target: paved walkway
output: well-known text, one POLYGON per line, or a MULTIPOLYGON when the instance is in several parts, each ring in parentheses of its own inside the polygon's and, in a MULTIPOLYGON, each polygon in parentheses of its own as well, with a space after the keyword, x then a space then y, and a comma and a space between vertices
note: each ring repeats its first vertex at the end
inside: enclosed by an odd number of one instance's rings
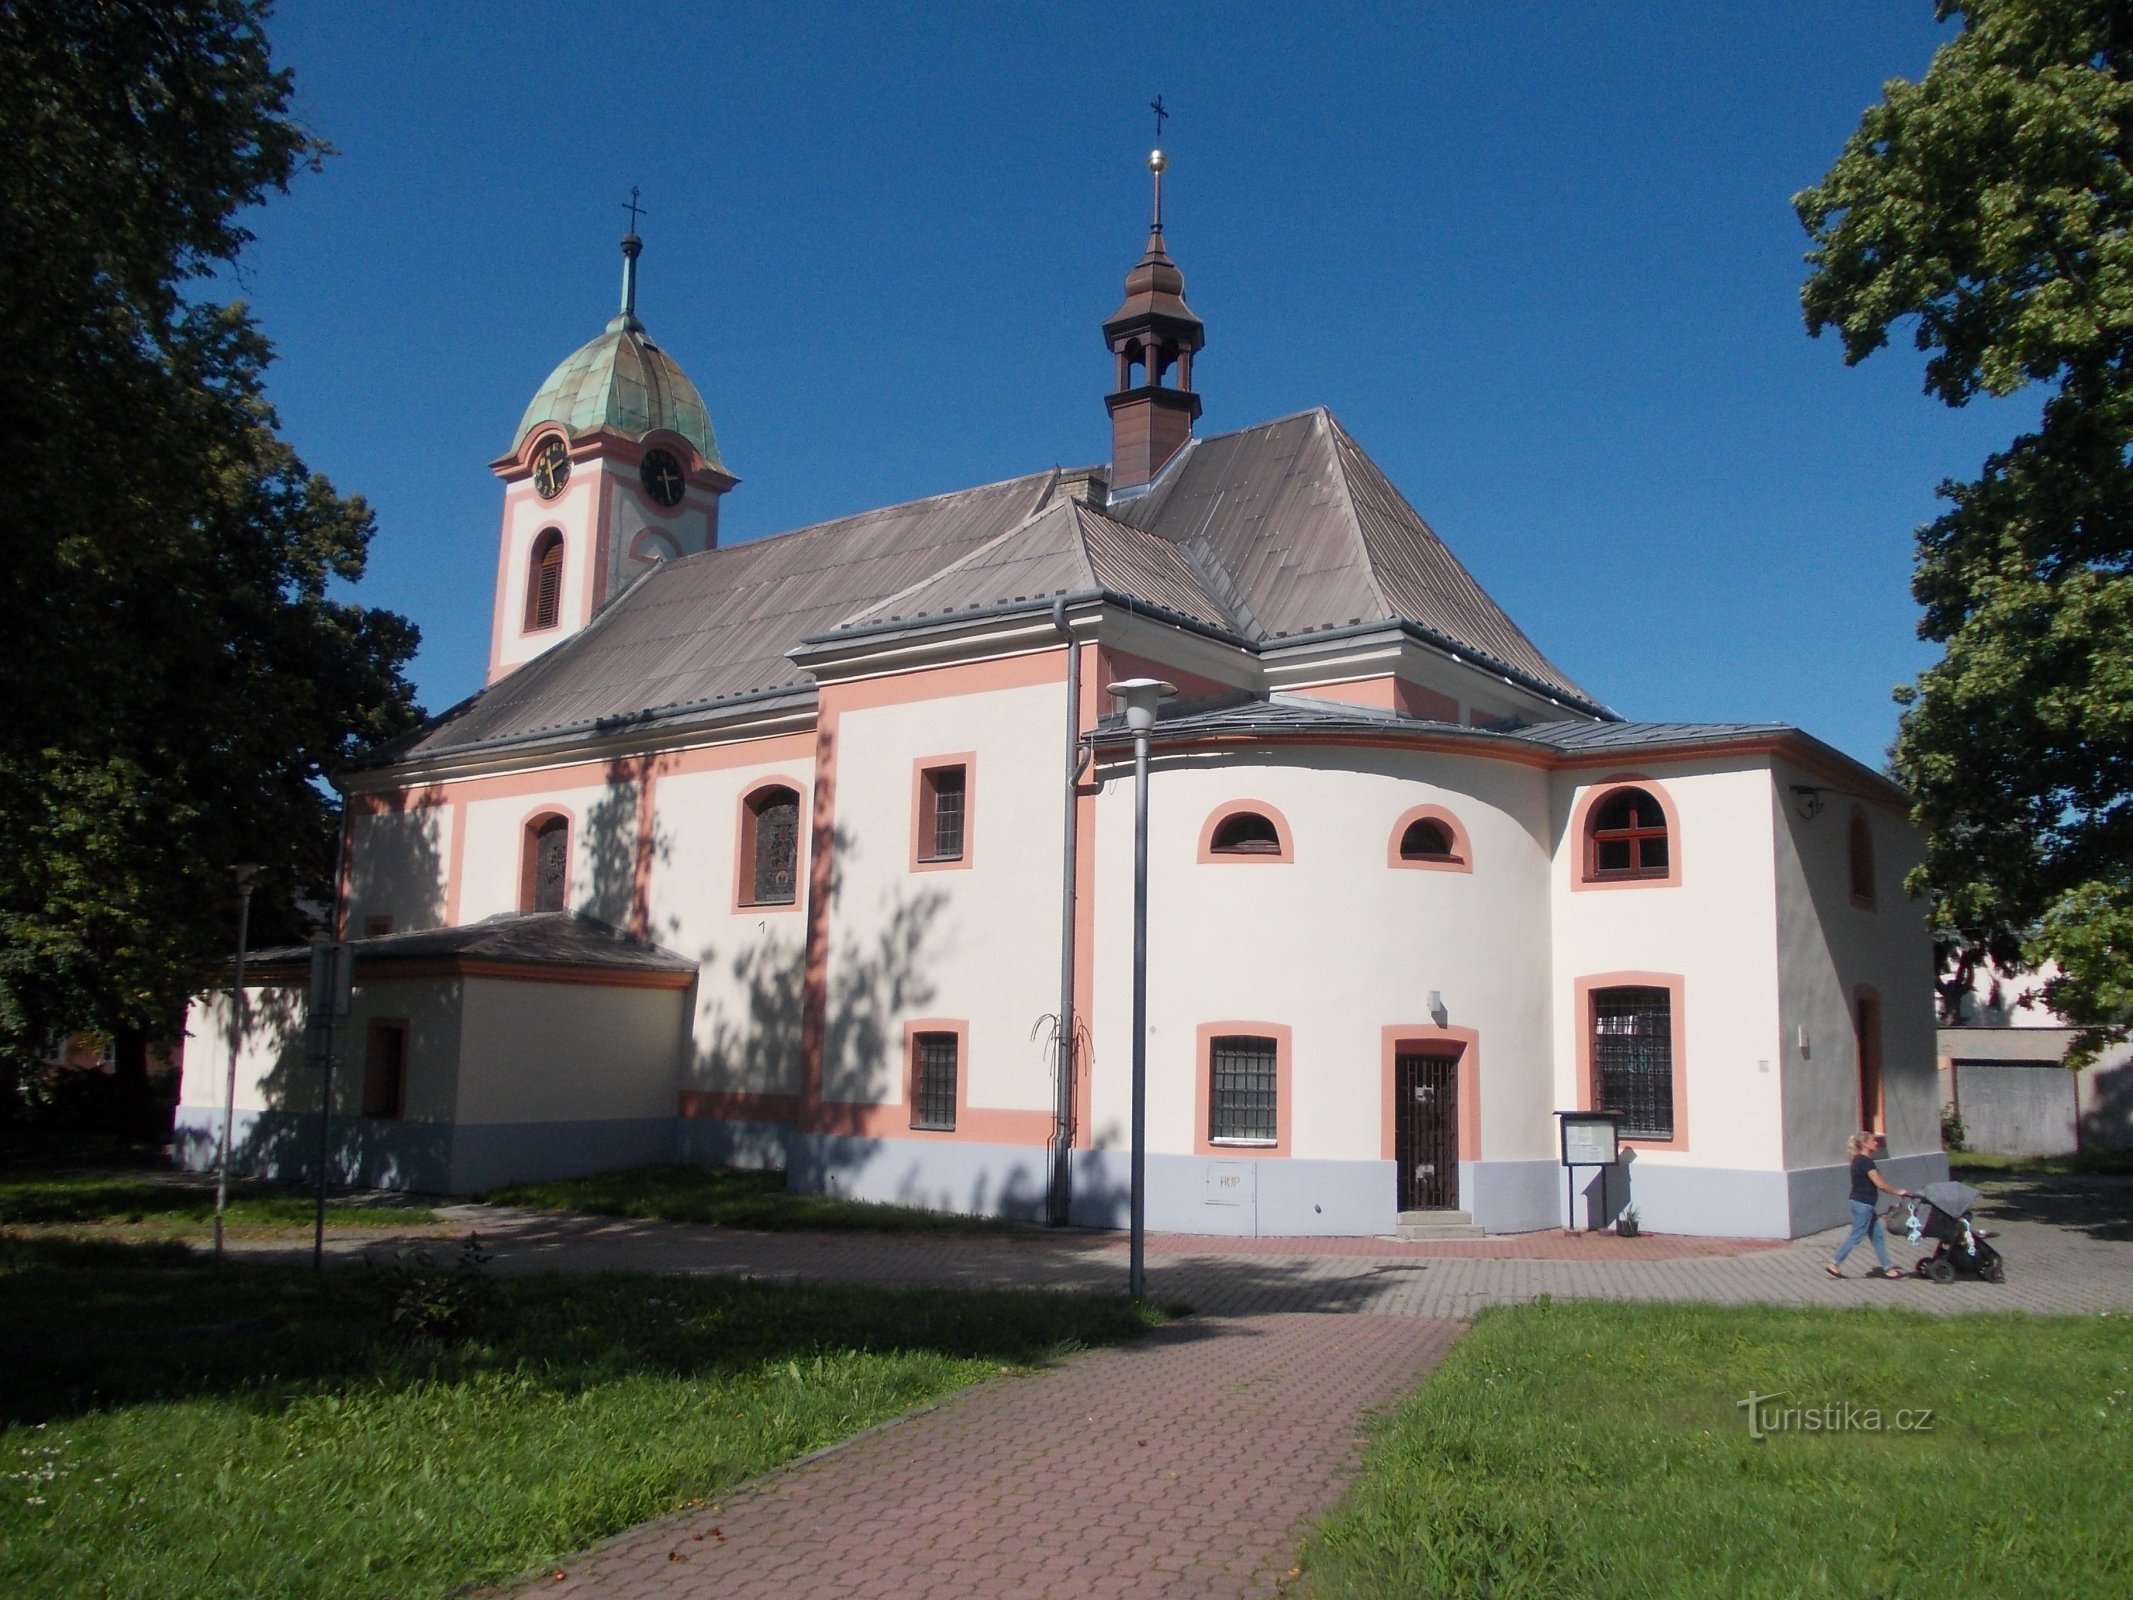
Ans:
POLYGON ((1039 1375, 994 1381, 741 1490, 717 1506, 649 1523, 562 1567, 527 1595, 610 1600, 811 1600, 815 1597, 1216 1597, 1273 1595, 1311 1524, 1332 1506, 1355 1469, 1361 1446, 1359 1417, 1398 1398, 1438 1361, 1463 1329, 1455 1323, 1404 1318, 1278 1315, 1178 1322, 1130 1346, 1093 1352, 1039 1375))
MULTIPOLYGON (((928 1596, 1263 1596, 1277 1592, 1309 1527, 1332 1505, 1356 1469, 1367 1415, 1393 1402, 1439 1362, 1476 1310, 1539 1297, 1903 1306, 1932 1311, 2133 1312, 2133 1186, 2067 1178, 1999 1185, 1985 1209, 2009 1265, 2006 1285, 1869 1281, 1863 1250, 1842 1282, 1822 1272, 1838 1233, 1795 1242, 1533 1237, 1420 1245, 1383 1241, 1226 1241, 1158 1234, 1149 1243, 1150 1296, 1199 1313, 1131 1346, 1089 1353, 1040 1374, 996 1380, 736 1490, 717 1505, 649 1523, 564 1564, 525 1594, 625 1600, 928 1596)), ((504 1271, 628 1269, 881 1284, 1122 1290, 1125 1247, 1114 1235, 777 1235, 445 1205, 445 1226, 479 1229, 504 1271)), ((1896 1242, 1899 1264, 1921 1252, 1896 1242)))
MULTIPOLYGON (((1889 1282, 1862 1277, 1873 1256, 1863 1244, 1846 1265, 1851 1277, 1834 1282, 1822 1270, 1842 1230, 1787 1243, 1736 1240, 1567 1238, 1555 1233, 1414 1246, 1383 1240, 1219 1240, 1187 1235, 1152 1235, 1147 1256, 1151 1299, 1213 1317, 1345 1312, 1465 1320, 1487 1306, 1520 1303, 1538 1297, 1825 1305, 1897 1305, 1934 1312, 2017 1310, 2039 1313, 2133 1312, 2133 1186, 2119 1180, 2058 1179, 1999 1186, 1980 1213, 1994 1225, 2008 1269, 2005 1284, 1889 1282)), ((766 1280, 1122 1291, 1126 1277, 1125 1243, 1115 1234, 957 1235, 777 1234, 445 1205, 439 1216, 453 1231, 479 1230, 503 1270, 631 1270, 742 1275, 766 1280)), ((1923 1251, 1892 1239, 1896 1262, 1907 1267, 1923 1251)))

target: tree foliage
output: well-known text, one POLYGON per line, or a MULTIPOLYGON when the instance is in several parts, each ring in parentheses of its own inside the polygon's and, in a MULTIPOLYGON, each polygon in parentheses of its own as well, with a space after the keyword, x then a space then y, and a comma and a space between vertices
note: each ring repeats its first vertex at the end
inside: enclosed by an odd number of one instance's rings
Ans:
POLYGON ((1918 532, 1914 593, 1924 609, 1920 635, 1946 645, 1944 658, 1897 696, 1907 705, 1895 753, 1928 840, 1924 877, 1945 930, 1961 950, 2056 967, 2045 999, 2082 1030, 2074 1059, 2085 1060, 2133 1021, 2133 257, 2133 5, 2114 0, 1939 0, 1938 16, 1962 22, 1919 83, 1891 80, 1821 183, 1794 201, 1814 242, 1803 300, 1809 331, 1838 330, 1849 364, 1867 358, 1907 319, 1926 361, 1925 388, 1951 406, 2041 386, 2040 423, 1988 458, 1977 480, 1940 486, 1948 508, 1918 532))
POLYGON ((254 922, 267 936, 292 933, 296 896, 328 894, 335 817, 320 776, 356 748, 406 727, 415 711, 401 672, 417 637, 404 618, 337 599, 336 585, 360 577, 374 521, 367 507, 310 472, 282 438, 262 387, 270 350, 241 303, 221 304, 211 292, 250 239, 239 218, 324 153, 289 114, 290 77, 271 63, 260 5, 241 0, 0 0, 0 373, 0 414, 10 449, 0 481, 0 807, 0 1049, 18 1058, 55 1026, 90 1027, 132 1038, 167 1030, 204 969, 225 955, 234 933, 234 862, 264 863, 254 922))

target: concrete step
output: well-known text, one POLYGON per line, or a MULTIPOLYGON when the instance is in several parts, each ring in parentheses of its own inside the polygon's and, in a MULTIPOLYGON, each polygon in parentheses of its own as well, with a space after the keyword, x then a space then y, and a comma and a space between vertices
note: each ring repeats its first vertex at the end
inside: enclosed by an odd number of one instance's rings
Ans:
POLYGON ((1473 1223, 1469 1212, 1445 1209, 1408 1211, 1399 1214, 1397 1236, 1403 1242, 1438 1242, 1450 1240, 1481 1239, 1485 1232, 1473 1223))

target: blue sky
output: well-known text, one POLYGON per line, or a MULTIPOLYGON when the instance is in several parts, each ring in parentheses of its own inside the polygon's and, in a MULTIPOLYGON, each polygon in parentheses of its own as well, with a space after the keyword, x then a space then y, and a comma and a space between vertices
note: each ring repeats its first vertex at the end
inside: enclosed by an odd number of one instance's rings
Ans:
POLYGON ((340 153, 259 212, 238 284, 280 352, 269 390, 307 462, 374 503, 381 527, 362 594, 420 624, 419 693, 436 710, 477 688, 486 658, 501 491, 488 469, 544 375, 612 313, 628 188, 644 189, 643 319, 704 392, 736 488, 723 514, 729 544, 849 511, 1107 455, 1109 362, 1098 331, 1145 236, 1151 96, 1170 106, 1166 233, 1209 334, 1196 374, 1209 433, 1327 404, 1542 649, 1605 702, 1642 719, 1790 721, 1877 766, 1896 725, 1889 690, 1930 662, 1907 590, 1912 535, 1942 478, 1967 475, 2032 412, 2021 399, 1950 411, 1919 393, 1920 359, 1905 345, 1848 370, 1834 341, 1806 338, 1797 306, 1805 244, 1789 196, 1819 178, 1887 77, 1920 75, 1940 38, 1928 0, 1590 6, 1475 1, 1381 6, 415 5, 288 0, 269 25, 302 119, 340 153))

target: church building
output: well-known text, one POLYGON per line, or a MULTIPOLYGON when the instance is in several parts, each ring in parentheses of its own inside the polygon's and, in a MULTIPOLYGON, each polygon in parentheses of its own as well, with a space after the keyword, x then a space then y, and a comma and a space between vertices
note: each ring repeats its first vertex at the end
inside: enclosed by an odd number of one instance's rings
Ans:
MULTIPOLYGON (((1321 407, 1203 437, 1195 365, 1206 336, 1163 235, 1159 152, 1152 231, 1101 334, 1111 358, 1109 461, 1032 473, 723 546, 720 502, 736 490, 699 391, 637 316, 638 237, 626 236, 620 311, 541 386, 496 462, 502 508, 487 686, 336 777, 347 802, 336 931, 352 945, 354 990, 326 1138, 338 1178, 439 1193, 669 1160, 782 1167, 794 1188, 974 1213, 1122 1226, 1128 1189, 1135 840, 1133 750, 1108 685, 1143 678, 1174 686, 1150 735, 1146 1211, 1151 1228, 1235 1235, 1386 1235, 1408 1225, 1510 1232, 1599 1220, 1632 1203, 1647 1230, 1789 1238, 1845 1219, 1847 1134, 1884 1129, 1899 1184, 1941 1177, 1930 938, 1902 882, 1921 854, 1900 790, 1791 726, 1628 721, 1556 667, 1483 590, 1340 422, 1321 407), (1559 1164, 1558 1111, 1613 1111, 1625 1158, 1607 1179, 1559 1164)), ((304 1063, 304 950, 254 953, 235 1079, 235 1165, 283 1177, 316 1169, 320 1075, 304 1063)), ((223 1122, 231 1022, 227 987, 194 1003, 177 1134, 186 1161, 211 1166, 223 1122)))

